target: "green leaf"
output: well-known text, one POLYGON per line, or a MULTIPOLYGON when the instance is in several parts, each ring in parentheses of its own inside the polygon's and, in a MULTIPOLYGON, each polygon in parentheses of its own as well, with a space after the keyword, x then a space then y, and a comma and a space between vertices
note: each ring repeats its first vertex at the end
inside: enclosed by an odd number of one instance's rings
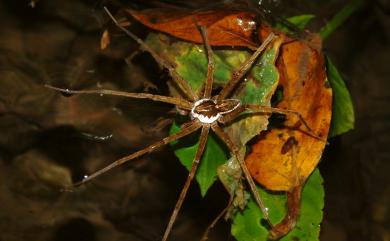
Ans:
POLYGON ((288 21, 295 25, 300 29, 304 29, 309 22, 316 16, 312 14, 303 14, 305 15, 300 15, 291 17, 286 20, 288 21))
MULTIPOLYGON (((295 228, 287 235, 280 239, 281 241, 300 240, 305 240, 312 241, 319 240, 320 224, 323 216, 322 211, 324 203, 324 190, 322 184, 323 180, 317 168, 309 178, 303 189, 302 194, 300 217, 295 228)), ((240 213, 237 213, 234 218, 231 231, 234 237, 239 241, 263 241, 267 240, 268 232, 262 221, 263 215, 253 199, 250 200, 246 209, 240 213)), ((282 194, 269 193, 259 189, 262 198, 265 203, 266 207, 269 207, 269 212, 270 218, 273 223, 277 223, 282 220, 286 213, 286 196, 282 194)))
MULTIPOLYGON (((202 156, 201 162, 200 162, 196 176, 196 179, 199 185, 202 196, 204 196, 211 185, 215 182, 216 178, 216 173, 218 166, 222 165, 227 160, 226 151, 223 147, 219 142, 217 137, 211 134, 208 138, 205 150, 202 156)), ((199 144, 198 135, 190 135, 182 140, 171 143, 174 150, 175 154, 188 171, 190 171, 199 144)), ((176 121, 171 127, 170 133, 174 133, 179 132, 180 128, 176 121)))
POLYGON ((361 7, 363 6, 364 1, 362 0, 353 0, 348 4, 333 17, 320 31, 320 36, 321 34, 322 39, 325 39, 332 33, 341 25, 357 10, 361 7))
MULTIPOLYGON (((249 103, 269 106, 271 98, 277 86, 279 79, 279 73, 275 65, 275 61, 278 55, 279 44, 266 50, 263 55, 260 56, 259 59, 252 69, 251 74, 247 76, 247 80, 245 83, 245 87, 234 96, 239 99, 240 99, 242 103, 249 103)), ((269 116, 262 114, 260 115, 248 115, 244 118, 241 118, 232 125, 225 127, 225 130, 237 146, 245 148, 245 144, 251 139, 257 135, 262 131, 267 129, 269 116)))
POLYGON ((328 57, 326 57, 327 67, 327 76, 333 91, 333 105, 331 125, 330 133, 330 137, 342 134, 354 128, 354 111, 351 96, 341 76, 331 61, 328 57))
MULTIPOLYGON (((298 28, 300 29, 304 29, 309 22, 316 16, 312 14, 303 14, 305 15, 300 15, 287 18, 286 20, 290 23, 294 25, 298 28)), ((292 32, 288 26, 282 23, 277 23, 276 26, 276 28, 286 33, 292 33, 292 32)))

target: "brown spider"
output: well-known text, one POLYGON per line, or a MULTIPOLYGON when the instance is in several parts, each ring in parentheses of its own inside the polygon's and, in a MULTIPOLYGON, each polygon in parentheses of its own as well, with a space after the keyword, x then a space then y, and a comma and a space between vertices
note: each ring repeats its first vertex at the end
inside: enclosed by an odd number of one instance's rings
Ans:
POLYGON ((145 93, 132 93, 105 89, 95 90, 72 90, 60 88, 48 85, 46 87, 62 92, 70 94, 91 94, 110 95, 153 100, 175 105, 179 109, 186 110, 191 120, 183 125, 180 131, 152 144, 145 148, 115 161, 109 165, 88 176, 74 186, 83 184, 97 177, 115 167, 155 150, 157 148, 181 138, 201 129, 199 145, 194 158, 192 166, 186 181, 175 206, 164 234, 162 240, 166 241, 169 235, 186 195, 190 184, 194 177, 202 155, 204 150, 210 129, 223 141, 238 161, 257 204, 260 208, 271 227, 274 227, 269 220, 268 213, 258 192, 255 184, 247 168, 243 159, 239 158, 239 148, 222 128, 221 126, 234 121, 243 112, 247 110, 252 110, 266 114, 275 113, 296 115, 310 132, 312 131, 299 113, 294 111, 252 104, 243 104, 237 99, 229 99, 242 78, 252 66, 254 62, 263 51, 276 37, 272 32, 245 62, 242 66, 233 73, 232 78, 222 89, 218 95, 212 96, 213 79, 214 69, 214 62, 212 50, 209 44, 205 28, 199 27, 207 51, 208 65, 207 78, 202 92, 199 96, 194 92, 188 83, 178 74, 173 66, 161 57, 144 42, 132 33, 119 24, 109 11, 105 7, 105 10, 115 24, 131 38, 140 44, 142 48, 149 52, 159 64, 168 70, 174 83, 181 92, 182 98, 178 97, 163 96, 145 93))

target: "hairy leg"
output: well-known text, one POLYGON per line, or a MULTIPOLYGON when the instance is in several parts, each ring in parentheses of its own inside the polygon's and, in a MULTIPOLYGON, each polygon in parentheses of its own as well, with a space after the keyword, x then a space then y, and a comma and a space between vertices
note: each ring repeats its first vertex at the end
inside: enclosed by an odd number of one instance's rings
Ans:
POLYGON ((113 168, 136 158, 147 153, 154 151, 155 149, 160 147, 171 142, 179 139, 194 132, 200 128, 202 126, 201 123, 196 120, 193 120, 190 124, 177 133, 171 135, 162 139, 143 149, 122 158, 117 160, 116 161, 101 169, 90 175, 81 181, 75 184, 74 186, 77 186, 85 183, 108 171, 113 168))
POLYGON ((192 104, 186 100, 185 99, 173 97, 157 95, 146 93, 133 93, 121 91, 109 90, 105 89, 91 90, 72 90, 60 88, 49 85, 46 84, 45 87, 58 91, 68 94, 92 94, 107 95, 127 97, 133 98, 144 99, 150 99, 150 100, 173 104, 182 109, 189 110, 192 108, 192 104))
POLYGON ((210 127, 209 125, 204 125, 201 133, 199 146, 194 159, 191 170, 184 185, 174 209, 172 213, 167 227, 163 236, 162 241, 166 241, 172 229, 174 223, 177 217, 179 211, 183 203, 187 193, 189 187, 195 175, 197 169, 200 162, 201 157, 204 151, 210 127))
POLYGON ((271 227, 273 227, 273 226, 269 218, 268 212, 257 190, 256 185, 254 182, 252 177, 244 161, 240 158, 239 157, 239 149, 234 143, 231 139, 223 130, 217 123, 216 123, 211 126, 213 131, 217 134, 220 139, 223 140, 232 153, 237 159, 243 172, 246 179, 249 185, 256 202, 261 210, 264 216, 264 219, 268 222, 271 227))
POLYGON ((206 81, 204 89, 203 98, 211 98, 213 83, 214 72, 215 66, 214 61, 213 52, 209 43, 208 37, 207 36, 206 29, 202 26, 201 25, 200 29, 204 42, 205 47, 207 52, 208 64, 207 78, 206 81))
POLYGON ((307 134, 321 141, 327 142, 326 138, 320 136, 315 133, 314 132, 307 123, 303 117, 299 112, 292 110, 278 108, 266 106, 257 105, 253 104, 246 104, 245 107, 246 109, 258 111, 265 113, 271 113, 269 114, 276 113, 289 115, 293 115, 297 116, 301 123, 304 125, 308 132, 307 134))
POLYGON ((230 95, 231 95, 235 88, 242 78, 252 66, 255 61, 258 57, 270 43, 276 36, 272 33, 271 32, 268 36, 252 55, 249 59, 247 59, 243 65, 237 70, 233 72, 233 76, 232 78, 224 87, 220 92, 218 96, 218 100, 222 100, 226 98, 230 95))

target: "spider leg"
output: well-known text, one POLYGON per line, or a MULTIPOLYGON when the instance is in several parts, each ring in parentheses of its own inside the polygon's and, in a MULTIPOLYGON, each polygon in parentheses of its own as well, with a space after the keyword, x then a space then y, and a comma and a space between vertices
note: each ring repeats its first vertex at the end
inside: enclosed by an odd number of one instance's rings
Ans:
POLYGON ((270 220, 269 217, 268 212, 257 190, 256 185, 254 182, 252 177, 244 161, 240 158, 239 157, 239 149, 234 143, 231 139, 217 123, 214 123, 211 127, 212 129, 217 135, 220 139, 224 141, 227 146, 238 161, 247 181, 250 187, 252 193, 254 197, 257 204, 261 210, 264 216, 264 220, 265 219, 272 229, 273 225, 270 220))
POLYGON ((206 30, 204 26, 200 26, 200 30, 203 38, 205 47, 207 51, 208 64, 207 79, 205 85, 203 96, 203 98, 211 98, 213 83, 213 78, 215 66, 214 61, 213 52, 209 43, 206 30))
POLYGON ((72 90, 60 88, 45 84, 45 87, 58 91, 68 94, 92 94, 107 95, 127 97, 133 98, 146 99, 150 99, 150 100, 173 104, 183 109, 189 110, 192 108, 192 104, 186 100, 185 99, 166 96, 157 95, 146 93, 133 93, 121 91, 109 90, 105 89, 91 90, 72 90))
POLYGON ((242 105, 238 107, 238 108, 231 112, 223 115, 218 121, 223 124, 225 125, 232 121, 236 119, 236 117, 240 115, 244 110, 245 112, 245 108, 242 105))
POLYGON ((138 43, 144 49, 149 52, 158 63, 162 66, 167 69, 176 85, 180 88, 189 100, 193 101, 198 99, 198 97, 194 92, 188 83, 180 76, 172 65, 167 61, 161 57, 151 48, 142 40, 121 25, 117 21, 106 7, 104 7, 104 9, 108 15, 119 29, 120 29, 127 35, 138 43))
POLYGON ((74 185, 74 186, 78 186, 85 183, 110 170, 115 167, 120 165, 147 153, 154 151, 155 149, 160 147, 171 142, 179 139, 194 132, 200 128, 201 127, 201 123, 196 120, 193 120, 190 125, 187 126, 180 131, 176 133, 162 139, 143 149, 122 158, 117 160, 116 161, 97 171, 85 178, 81 181, 75 184, 74 185))
POLYGON ((162 241, 166 241, 172 229, 174 223, 177 217, 179 211, 183 203, 187 193, 189 187, 195 175, 197 169, 200 162, 201 157, 204 151, 210 127, 209 125, 203 125, 203 126, 200 138, 199 146, 197 151, 189 174, 182 190, 179 197, 174 209, 172 213, 167 227, 163 236, 162 241))
POLYGON ((297 116, 300 121, 305 127, 308 131, 307 135, 308 134, 314 138, 324 142, 328 141, 315 133, 314 132, 307 123, 301 114, 297 111, 286 109, 277 108, 273 107, 257 105, 253 104, 246 104, 245 107, 247 109, 259 111, 266 113, 276 113, 289 115, 290 114, 297 116))
POLYGON ((258 57, 264 50, 268 45, 276 36, 271 32, 268 36, 252 55, 249 59, 247 59, 243 65, 237 70, 233 72, 231 80, 228 82, 220 92, 217 98, 218 100, 222 100, 229 96, 231 94, 238 83, 247 72, 252 66, 254 62, 258 57))

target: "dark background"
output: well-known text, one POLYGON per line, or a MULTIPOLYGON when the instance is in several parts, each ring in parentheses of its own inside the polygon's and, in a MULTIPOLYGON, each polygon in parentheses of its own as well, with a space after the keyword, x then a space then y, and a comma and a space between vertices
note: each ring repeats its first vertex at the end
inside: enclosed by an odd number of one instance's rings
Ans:
MULTIPOLYGON (((108 50, 100 51, 99 44, 106 17, 101 10, 104 3, 93 1, 57 1, 39 0, 33 9, 27 1, 2 0, 0 4, 0 181, 0 241, 34 240, 159 240, 187 173, 167 147, 141 158, 132 164, 112 171, 86 186, 72 192, 62 191, 63 187, 119 157, 137 150, 166 135, 167 129, 147 130, 171 118, 169 106, 142 101, 96 96, 76 96, 68 98, 43 87, 45 83, 77 89, 100 86, 130 91, 147 91, 166 95, 165 75, 148 55, 136 53, 138 46, 119 34, 108 50), (133 53, 134 59, 128 58, 133 53)), ((326 196, 321 241, 390 240, 389 216, 390 114, 388 106, 390 95, 389 69, 390 7, 389 2, 377 0, 368 2, 324 42, 324 49, 338 68, 351 92, 355 107, 356 125, 354 130, 342 136, 331 139, 319 166, 325 181, 326 196)), ((205 199, 201 199, 196 185, 193 186, 175 227, 171 240, 199 240, 205 228, 225 205, 228 199, 220 185, 215 185, 205 199)), ((309 27, 315 32, 335 14, 347 1, 303 1, 264 1, 267 10, 276 16, 285 17, 312 12, 318 17, 309 27)), ((221 223, 211 235, 210 240, 229 240, 228 224, 221 223)), ((208 7, 205 1, 194 1, 186 5, 195 8, 208 7)), ((137 35, 145 37, 147 30, 132 26, 137 35)), ((110 2, 115 7, 121 4, 110 2)))

